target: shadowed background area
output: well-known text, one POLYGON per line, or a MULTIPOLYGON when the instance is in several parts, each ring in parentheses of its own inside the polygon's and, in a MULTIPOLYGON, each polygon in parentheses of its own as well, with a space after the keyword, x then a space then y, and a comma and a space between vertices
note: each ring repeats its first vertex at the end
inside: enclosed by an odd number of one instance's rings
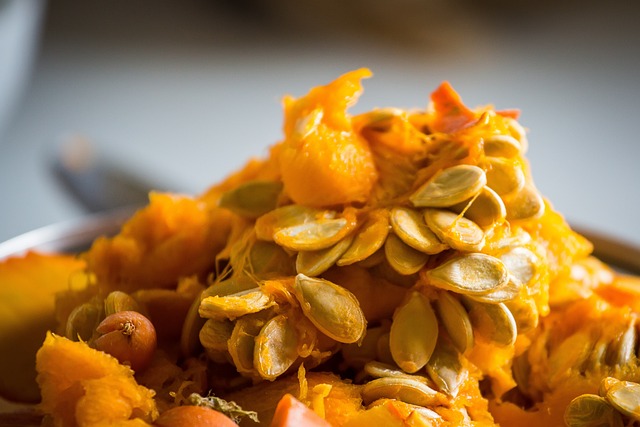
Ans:
POLYGON ((276 0, 267 4, 253 0, 231 1, 58 1, 48 3, 43 13, 39 47, 30 77, 0 135, 0 241, 44 225, 85 216, 86 210, 55 180, 51 165, 62 144, 80 140, 91 142, 80 160, 91 157, 117 166, 116 174, 130 174, 160 189, 198 193, 244 163, 247 157, 265 155, 267 148, 281 137, 281 98, 283 94, 303 95, 310 87, 328 82, 348 70, 365 66, 371 68, 375 76, 364 83, 364 94, 353 113, 377 107, 425 108, 431 91, 443 80, 449 80, 470 107, 490 103, 499 108, 521 108, 521 123, 531 130, 529 156, 538 189, 571 221, 640 244, 638 220, 640 171, 637 163, 640 153, 636 125, 640 112, 640 30, 635 20, 640 9, 634 2, 568 1, 564 2, 439 0, 363 1, 276 0))

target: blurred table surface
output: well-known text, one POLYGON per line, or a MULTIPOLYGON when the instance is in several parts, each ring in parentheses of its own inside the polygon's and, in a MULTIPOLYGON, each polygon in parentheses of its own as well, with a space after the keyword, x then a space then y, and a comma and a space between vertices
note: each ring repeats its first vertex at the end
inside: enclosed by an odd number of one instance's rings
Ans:
POLYGON ((283 94, 304 95, 310 87, 328 82, 348 70, 367 65, 374 73, 353 113, 386 106, 425 108, 431 91, 443 80, 449 80, 470 107, 492 103, 498 108, 521 108, 521 121, 529 130, 529 156, 536 185, 571 222, 640 244, 640 142, 637 131, 640 120, 640 34, 638 2, 554 1, 399 1, 394 8, 382 1, 328 2, 275 0, 268 7, 257 1, 85 1, 58 0, 48 4, 39 51, 29 85, 10 125, 0 137, 0 241, 44 225, 84 216, 85 210, 53 179, 49 162, 58 145, 71 135, 84 135, 95 143, 98 153, 164 188, 196 194, 244 163, 248 157, 265 155, 269 146, 281 138, 281 98, 283 94))

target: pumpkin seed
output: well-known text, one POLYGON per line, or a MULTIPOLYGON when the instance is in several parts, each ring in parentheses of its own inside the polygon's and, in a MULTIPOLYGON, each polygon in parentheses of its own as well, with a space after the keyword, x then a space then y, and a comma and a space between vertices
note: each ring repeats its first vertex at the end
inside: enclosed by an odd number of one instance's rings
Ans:
POLYGON ((284 275, 293 275, 295 272, 291 257, 287 254, 283 248, 272 242, 258 240, 252 243, 249 253, 249 260, 248 271, 255 276, 263 276, 269 273, 276 273, 281 276, 284 275))
POLYGON ((282 182, 270 181, 250 181, 240 185, 233 189, 222 194, 219 201, 219 206, 228 209, 241 216, 254 219, 276 208, 279 196, 282 192, 283 186, 282 182))
POLYGON ((227 344, 227 349, 238 372, 244 374, 255 375, 254 363, 255 338, 259 333, 272 314, 273 313, 267 311, 244 316, 236 320, 231 336, 227 344))
POLYGON ((391 209, 390 214, 390 220, 393 231, 402 241, 411 247, 421 252, 428 254, 436 254, 448 249, 447 245, 443 244, 427 226, 421 213, 413 209, 401 207, 396 207, 391 209))
POLYGON ((454 249, 461 251, 477 252, 481 250, 484 245, 484 233, 480 227, 472 221, 447 210, 435 209, 426 209, 424 213, 425 221, 428 226, 442 242, 454 249))
POLYGON ((476 197, 451 207, 452 211, 459 214, 463 212, 465 217, 469 219, 482 228, 487 229, 503 223, 506 217, 506 208, 500 196, 493 190, 485 185, 476 197))
POLYGON ((438 334, 438 322, 428 299, 418 292, 410 292, 406 301, 395 310, 391 326, 389 341, 389 345, 393 359, 398 366, 406 372, 411 373, 416 372, 425 366, 432 354, 436 345, 438 334))
POLYGON ((298 341, 297 332, 295 327, 286 316, 281 314, 274 317, 268 321, 262 328, 255 340, 254 357, 254 367, 260 376, 264 379, 273 380, 284 373, 291 367, 298 357, 297 349, 298 345, 298 341))
POLYGON ((588 333, 584 332, 578 332, 568 337, 556 347, 550 355, 548 361, 550 382, 557 383, 565 379, 569 373, 575 370, 582 370, 584 365, 588 363, 591 364, 589 360, 593 355, 594 345, 592 340, 588 333))
POLYGON ((468 311, 470 319, 476 333, 489 343, 504 347, 510 346, 514 344, 517 336, 517 327, 513 316, 504 303, 493 304, 483 303, 465 297, 463 302, 468 311))
POLYGON ((368 259, 373 255, 381 248, 385 241, 389 232, 389 222, 387 210, 382 209, 374 211, 369 214, 367 219, 358 231, 352 243, 347 250, 336 263, 339 266, 343 266, 348 265, 368 259))
POLYGON ((343 343, 351 343, 360 341, 364 335, 367 323, 358 301, 354 295, 344 288, 327 280, 309 277, 299 273, 295 279, 293 287, 294 294, 300 305, 305 316, 323 333, 336 341, 343 343))
POLYGON ((377 350, 377 359, 383 363, 390 365, 395 363, 390 347, 390 332, 382 333, 378 339, 376 350, 377 350))
POLYGON ((394 234, 390 234, 387 238, 384 247, 386 259, 390 266, 396 271, 402 275, 410 275, 418 272, 426 263, 428 259, 428 255, 413 248, 405 243, 394 234))
POLYGON ((474 337, 473 336, 473 329, 467 312, 461 303, 452 295, 448 291, 438 292, 438 298, 436 301, 436 309, 441 323, 452 342, 459 352, 463 354, 473 346, 474 337))
POLYGON ((199 309, 200 316, 205 318, 224 319, 224 318, 232 320, 251 313, 256 313, 274 305, 275 303, 270 296, 261 291, 259 287, 227 296, 208 296, 202 299, 199 309))
POLYGON ((442 403, 443 396, 423 383, 413 379, 401 377, 385 377, 375 379, 364 385, 361 392, 364 403, 369 404, 379 399, 384 398, 395 399, 410 404, 421 406, 427 406, 442 403))
POLYGON ((506 285, 509 280, 509 275, 503 263, 498 259, 489 255, 478 253, 473 253, 469 254, 465 254, 455 257, 435 268, 426 271, 425 276, 428 283, 439 288, 466 295, 480 295, 489 293, 506 285))
POLYGON ((476 166, 470 165, 458 165, 439 171, 412 194, 409 199, 414 207, 448 207, 454 205, 470 198, 477 194, 480 190, 487 182, 487 177, 484 170, 476 166))
POLYGON ((378 326, 376 327, 368 328, 361 344, 356 343, 348 344, 342 346, 341 353, 346 364, 351 367, 358 369, 363 368, 367 362, 377 359, 378 342, 382 334, 388 333, 389 329, 388 327, 378 326))
POLYGON ((102 304, 96 304, 87 302, 80 305, 71 311, 67 320, 65 331, 65 336, 72 341, 89 341, 94 337, 96 327, 98 326, 104 317, 103 306, 102 304))
POLYGON ((200 342, 205 349, 209 358, 215 362, 219 363, 223 363, 227 361, 228 349, 228 342, 232 335, 234 323, 227 319, 208 319, 200 330, 199 335, 200 342))
POLYGON ((510 279, 508 280, 507 284, 488 293, 480 295, 470 296, 472 298, 478 301, 489 303, 499 303, 511 301, 517 299, 520 295, 523 286, 519 280, 510 275, 510 279))
POLYGON ((635 358, 635 350, 637 338, 635 325, 636 319, 632 317, 623 333, 615 338, 609 345, 605 357, 605 361, 608 365, 613 367, 618 366, 626 366, 631 360, 635 358))
POLYGON ((363 369, 366 374, 374 378, 382 378, 386 377, 397 378, 409 378, 421 382, 430 387, 433 385, 428 378, 420 375, 412 375, 398 369, 393 365, 388 364, 376 361, 369 361, 364 365, 363 369))
POLYGON ((530 298, 527 299, 518 298, 505 302, 505 304, 515 319, 518 332, 524 334, 534 329, 538 326, 539 316, 538 310, 535 301, 530 298))
POLYGON ((640 384, 627 381, 620 381, 611 386, 606 393, 606 400, 616 409, 622 414, 631 418, 636 421, 640 421, 640 384))
POLYGON ((426 370, 429 376, 441 391, 455 398, 458 394, 461 387, 468 377, 468 370, 464 368, 460 359, 460 355, 454 346, 447 340, 440 337, 434 351, 426 366, 426 370))
POLYGON ((343 238, 354 228, 355 224, 351 223, 345 218, 340 217, 333 219, 323 219, 283 228, 275 232, 273 238, 276 243, 285 248, 295 251, 311 251, 325 249, 335 244, 343 238))
POLYGON ((525 185, 520 191, 508 197, 503 198, 507 213, 507 219, 511 221, 532 219, 539 218, 544 213, 545 205, 544 200, 537 190, 530 185, 525 185))
POLYGON ((298 253, 296 260, 296 269, 297 273, 301 273, 309 276, 318 276, 335 264, 350 246, 353 240, 353 236, 349 235, 334 245, 328 248, 316 251, 302 251, 298 253))
POLYGON ((518 156, 521 151, 521 144, 517 139, 510 135, 493 135, 484 139, 484 145, 483 143, 484 151, 486 156, 497 157, 512 158, 518 156))
POLYGON ((520 143, 521 148, 521 152, 524 156, 528 149, 528 141, 525 128, 516 120, 512 118, 506 118, 507 125, 511 135, 520 143))
POLYGON ((606 377, 601 380, 598 390, 599 397, 600 396, 604 398, 606 395, 609 389, 615 384, 621 381, 613 377, 606 377))
POLYGON ((605 399, 599 396, 591 394, 584 394, 573 399, 566 408, 564 415, 565 424, 569 427, 623 427, 624 424, 620 415, 605 399))
POLYGON ((229 296, 255 289, 258 285, 258 282, 252 277, 243 272, 241 273, 235 274, 229 278, 213 284, 203 291, 201 298, 203 299, 209 296, 221 296, 219 297, 229 296))
POLYGON ((500 255, 499 258, 504 264, 508 271, 524 286, 528 286, 537 272, 538 257, 530 250, 524 247, 515 247, 500 255))
POLYGON ((486 175, 487 185, 491 188, 498 194, 502 196, 518 192, 525 186, 525 176, 521 167, 510 160, 502 158, 496 158, 488 157, 488 168, 486 175))
POLYGON ((141 308, 137 301, 127 293, 120 291, 112 291, 106 296, 104 303, 104 309, 105 317, 115 313, 123 311, 135 311, 140 312, 141 308))
POLYGON ((317 209, 294 204, 277 208, 257 218, 254 228, 258 239, 272 241, 275 233, 281 229, 316 221, 335 218, 337 213, 334 211, 317 209))

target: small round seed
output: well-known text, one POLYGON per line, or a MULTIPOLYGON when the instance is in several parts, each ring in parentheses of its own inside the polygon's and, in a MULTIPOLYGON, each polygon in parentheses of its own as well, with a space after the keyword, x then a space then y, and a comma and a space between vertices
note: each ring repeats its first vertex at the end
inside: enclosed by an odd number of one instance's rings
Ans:
POLYGON ((425 209, 424 216, 427 225, 443 243, 454 249, 461 251, 476 252, 481 250, 484 245, 484 233, 480 227, 472 221, 459 215, 447 210, 437 209, 425 209))
POLYGON ((413 209, 401 207, 393 207, 390 212, 390 220, 393 231, 404 243, 421 252, 428 254, 436 254, 448 249, 447 245, 442 243, 432 231, 427 226, 421 213, 413 209))
POLYGON ((398 366, 406 372, 411 373, 416 372, 425 366, 432 354, 436 345, 438 334, 438 322, 428 299, 418 292, 411 292, 406 302, 398 307, 394 313, 390 333, 389 345, 393 359, 398 366))
POLYGON ((458 165, 443 170, 437 173, 410 196, 411 203, 416 207, 448 207, 454 205, 470 198, 477 194, 487 182, 487 177, 484 170, 476 166, 470 165, 458 165))
POLYGON ((421 270, 428 260, 428 255, 413 248, 405 243, 394 234, 389 234, 385 243, 384 248, 386 259, 390 266, 401 275, 405 275, 407 276, 416 273, 421 270))
POLYGON ((498 259, 489 255, 478 253, 473 253, 469 254, 465 254, 455 257, 435 268, 427 271, 424 275, 427 282, 432 285, 443 289, 466 295, 482 295, 505 286, 509 280, 509 275, 503 263, 498 259))

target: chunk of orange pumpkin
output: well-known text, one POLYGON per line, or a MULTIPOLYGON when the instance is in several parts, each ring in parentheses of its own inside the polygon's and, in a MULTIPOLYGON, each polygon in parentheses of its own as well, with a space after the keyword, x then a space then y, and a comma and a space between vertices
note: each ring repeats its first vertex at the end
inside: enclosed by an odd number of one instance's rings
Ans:
POLYGON ((354 131, 350 118, 345 109, 356 100, 361 90, 360 80, 371 75, 368 69, 360 69, 343 75, 330 84, 312 89, 306 96, 296 99, 289 97, 284 99, 285 118, 284 127, 285 139, 278 150, 279 164, 285 191, 296 203, 309 206, 320 207, 366 201, 377 179, 377 173, 373 157, 367 142, 354 131))
POLYGON ((74 342, 62 337, 48 333, 45 340, 36 357, 37 381, 41 391, 42 399, 40 407, 44 413, 52 416, 54 426, 66 427, 104 425, 114 425, 138 418, 145 422, 151 422, 158 416, 153 392, 137 383, 130 368, 121 364, 112 356, 91 348, 85 342, 74 342))
POLYGON ((56 324, 54 305, 56 292, 69 288, 72 275, 82 272, 85 265, 83 261, 69 255, 46 255, 34 253, 29 253, 23 257, 10 258, 0 263, 0 396, 10 400, 25 402, 37 402, 39 398, 39 391, 36 383, 35 356, 48 330, 55 328, 56 324))

